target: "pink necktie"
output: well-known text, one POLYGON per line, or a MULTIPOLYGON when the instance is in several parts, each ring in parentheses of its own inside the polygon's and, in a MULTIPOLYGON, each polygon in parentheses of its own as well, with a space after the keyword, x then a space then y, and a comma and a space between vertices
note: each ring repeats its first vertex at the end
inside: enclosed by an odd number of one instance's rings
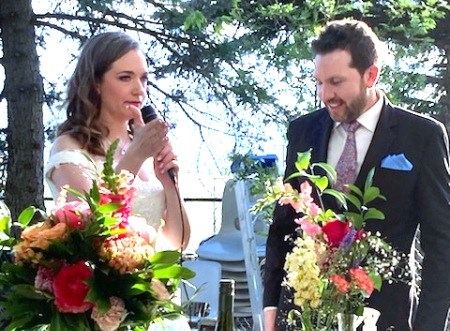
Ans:
POLYGON ((354 182, 356 178, 357 154, 355 136, 355 132, 360 125, 357 121, 355 121, 348 123, 343 123, 341 124, 347 135, 343 151, 336 166, 337 178, 335 189, 342 191, 349 191, 344 186, 344 184, 349 184, 354 182))

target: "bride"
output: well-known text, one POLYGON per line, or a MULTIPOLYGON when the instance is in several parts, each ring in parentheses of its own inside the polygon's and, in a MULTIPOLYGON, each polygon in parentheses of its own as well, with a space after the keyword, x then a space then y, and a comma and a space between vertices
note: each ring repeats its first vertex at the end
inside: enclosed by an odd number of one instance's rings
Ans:
MULTIPOLYGON (((76 68, 68 83, 67 98, 67 119, 58 127, 58 135, 51 149, 49 161, 45 168, 45 176, 54 198, 58 197, 63 186, 67 185, 80 191, 89 191, 93 180, 103 165, 106 150, 113 141, 120 140, 114 156, 116 171, 127 170, 135 175, 134 185, 137 191, 137 195, 133 202, 132 213, 142 217, 157 230, 157 249, 186 249, 190 235, 190 226, 183 203, 179 197, 176 181, 169 176, 168 170, 173 168, 176 174, 179 168, 177 160, 167 135, 168 131, 168 124, 160 119, 155 119, 144 125, 140 111, 145 102, 148 76, 148 70, 145 57, 137 42, 122 32, 106 32, 95 36, 86 42, 80 54, 76 68)), ((165 321, 151 326, 149 330, 191 330, 184 321, 165 321)), ((76 198, 69 195, 68 200, 76 198)))

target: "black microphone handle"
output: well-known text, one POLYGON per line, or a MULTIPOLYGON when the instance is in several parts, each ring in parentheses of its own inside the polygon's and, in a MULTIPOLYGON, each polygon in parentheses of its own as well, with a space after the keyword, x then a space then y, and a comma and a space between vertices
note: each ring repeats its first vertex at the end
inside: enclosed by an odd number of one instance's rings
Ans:
MULTIPOLYGON (((155 109, 150 105, 145 105, 141 110, 142 118, 145 124, 157 118, 158 116, 155 109)), ((174 168, 169 168, 168 173, 173 182, 176 183, 176 173, 174 168)))

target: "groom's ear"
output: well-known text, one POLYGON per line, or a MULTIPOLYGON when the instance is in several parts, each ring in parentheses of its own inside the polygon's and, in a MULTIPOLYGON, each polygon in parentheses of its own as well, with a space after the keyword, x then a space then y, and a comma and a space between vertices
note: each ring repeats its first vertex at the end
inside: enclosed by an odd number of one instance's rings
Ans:
POLYGON ((371 65, 365 72, 363 78, 367 87, 370 88, 372 88, 376 83, 378 79, 379 75, 379 68, 375 65, 371 65))

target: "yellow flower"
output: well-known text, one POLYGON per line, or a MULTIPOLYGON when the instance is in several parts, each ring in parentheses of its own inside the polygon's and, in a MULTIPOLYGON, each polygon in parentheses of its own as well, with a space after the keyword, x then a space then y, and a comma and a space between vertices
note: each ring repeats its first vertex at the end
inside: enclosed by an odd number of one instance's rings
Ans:
POLYGON ((320 277, 320 269, 317 264, 316 246, 314 241, 310 236, 305 236, 305 238, 297 238, 295 242, 295 246, 291 253, 286 256, 285 269, 288 272, 284 284, 290 287, 294 290, 294 303, 299 306, 304 308, 308 306, 316 309, 321 303, 320 297, 321 297, 320 289, 322 281, 320 277))

